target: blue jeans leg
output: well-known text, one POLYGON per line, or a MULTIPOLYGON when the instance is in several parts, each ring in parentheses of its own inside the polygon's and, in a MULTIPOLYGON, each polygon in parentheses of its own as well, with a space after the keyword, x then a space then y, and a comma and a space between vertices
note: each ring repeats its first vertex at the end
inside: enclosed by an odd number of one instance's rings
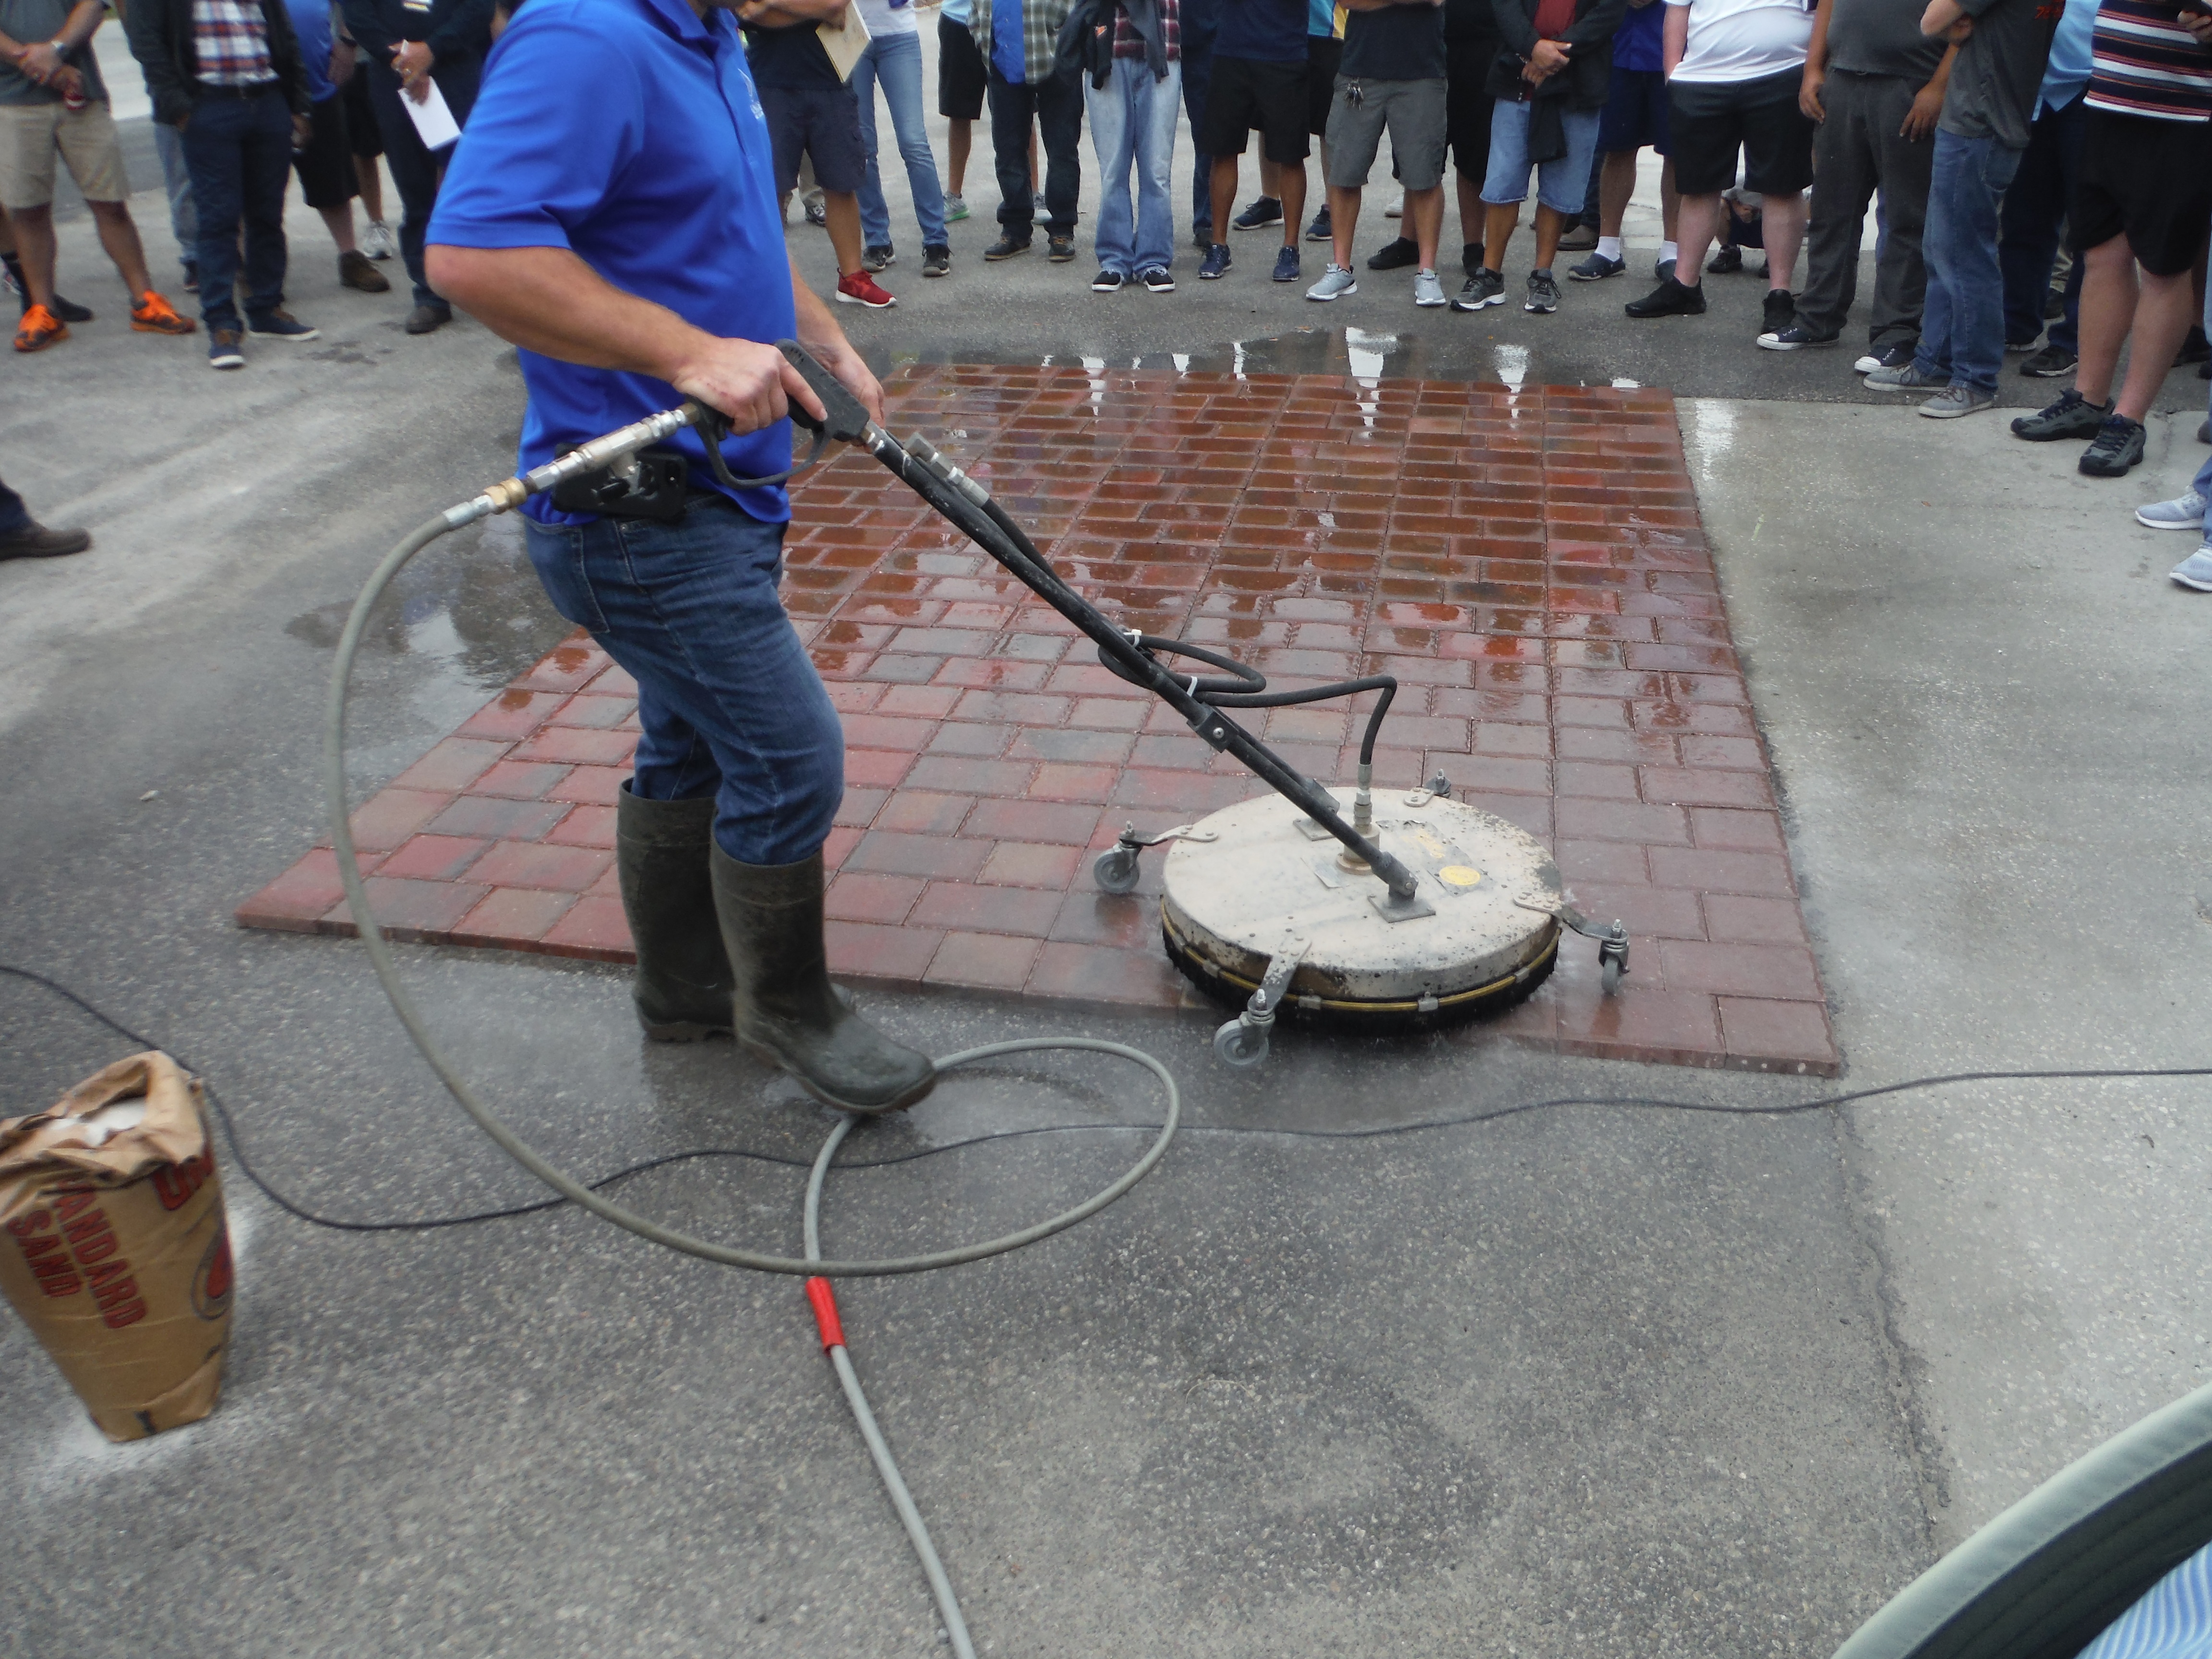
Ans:
MULTIPOLYGON (((946 240, 942 186, 927 134, 924 106, 922 54, 918 33, 888 35, 871 43, 874 76, 888 106, 924 246, 944 246, 946 240)), ((878 179, 871 94, 862 94, 862 108, 869 113, 863 134, 869 177, 879 204, 883 199, 878 179)), ((890 240, 887 210, 882 214, 883 235, 866 234, 870 242, 890 240)), ((869 231, 866 194, 862 198, 864 234, 869 231)))
POLYGON ((282 305, 287 254, 283 220, 284 198, 291 167, 291 126, 289 106, 274 89, 250 100, 210 95, 199 100, 181 137, 197 210, 203 320, 210 330, 241 327, 233 293, 241 275, 239 246, 242 224, 246 250, 243 272, 249 315, 262 318, 282 305))
POLYGON ((637 682, 641 730, 632 790, 648 799, 716 798, 715 841, 730 858, 757 866, 793 864, 814 855, 826 839, 843 792, 842 724, 777 596, 784 526, 760 523, 726 501, 696 495, 683 523, 601 519, 578 527, 526 521, 531 556, 556 610, 585 628, 637 682))
POLYGON ((1096 222, 1095 249, 1100 268, 1127 276, 1134 274, 1136 230, 1129 177, 1135 151, 1137 120, 1130 101, 1131 86, 1122 72, 1123 60, 1117 60, 1104 88, 1092 87, 1087 76, 1083 82, 1094 150, 1102 177, 1102 194, 1096 222))
POLYGON ((197 260, 198 218, 181 135, 172 126, 158 122, 152 125, 155 148, 162 172, 173 233, 182 259, 189 262, 197 260))
POLYGON ((12 535, 28 527, 33 521, 21 495, 0 482, 0 536, 12 535))
POLYGON ((1135 268, 1140 271, 1155 267, 1171 268, 1175 239, 1172 200, 1173 157, 1180 93, 1180 64, 1170 62, 1165 78, 1156 79, 1143 59, 1116 60, 1116 77, 1125 76, 1129 82, 1137 194, 1135 268))
POLYGON ((1925 237, 1929 284, 1917 366, 1926 374, 1947 374, 1950 382, 1994 393, 2002 361, 2004 337, 2004 284, 1998 253, 2000 202, 2019 165, 2021 154, 1987 138, 1965 138, 1937 130, 1925 237))

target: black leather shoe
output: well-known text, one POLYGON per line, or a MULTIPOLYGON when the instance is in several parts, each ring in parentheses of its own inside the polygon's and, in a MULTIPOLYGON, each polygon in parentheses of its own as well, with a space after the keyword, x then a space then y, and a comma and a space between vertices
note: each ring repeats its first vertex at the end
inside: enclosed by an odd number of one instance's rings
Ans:
POLYGON ((84 551, 91 546, 92 537, 83 529, 51 530, 33 522, 10 534, 0 537, 0 560, 63 556, 84 551))
POLYGON ((450 307, 419 304, 410 311, 404 323, 404 331, 410 336, 423 335, 432 332, 449 323, 453 316, 450 307))

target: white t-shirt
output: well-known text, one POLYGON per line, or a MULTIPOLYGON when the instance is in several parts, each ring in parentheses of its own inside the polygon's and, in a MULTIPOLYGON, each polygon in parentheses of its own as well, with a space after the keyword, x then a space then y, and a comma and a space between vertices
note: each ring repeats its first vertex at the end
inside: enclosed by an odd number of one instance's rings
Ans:
POLYGON ((853 0, 858 6, 872 39, 890 35, 915 33, 918 29, 912 0, 894 6, 887 0, 853 0))
POLYGON ((1684 56, 1671 79, 1686 83, 1736 83, 1802 69, 1808 56, 1814 15, 1802 0, 1665 0, 1668 4, 1688 9, 1688 35, 1684 56))

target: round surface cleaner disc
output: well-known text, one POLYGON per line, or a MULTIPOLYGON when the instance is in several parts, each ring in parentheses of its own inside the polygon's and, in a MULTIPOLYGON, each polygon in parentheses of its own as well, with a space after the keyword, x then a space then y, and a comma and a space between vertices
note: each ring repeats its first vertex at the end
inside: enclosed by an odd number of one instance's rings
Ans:
MULTIPOLYGON (((1375 791, 1373 813, 1382 846, 1417 874, 1415 902, 1387 908, 1388 888, 1363 865, 1348 864, 1346 848, 1280 795, 1258 797, 1212 814, 1174 845, 1166 860, 1161 918, 1170 957, 1206 994, 1239 1006, 1260 982, 1271 959, 1288 951, 1299 958, 1282 1012, 1313 1019, 1389 1024, 1442 1018, 1521 1000, 1550 973, 1560 932, 1552 912, 1563 898, 1559 875, 1551 856, 1533 836, 1492 814, 1425 792, 1375 791)), ((1351 791, 1332 791, 1347 822, 1352 812, 1351 791)))

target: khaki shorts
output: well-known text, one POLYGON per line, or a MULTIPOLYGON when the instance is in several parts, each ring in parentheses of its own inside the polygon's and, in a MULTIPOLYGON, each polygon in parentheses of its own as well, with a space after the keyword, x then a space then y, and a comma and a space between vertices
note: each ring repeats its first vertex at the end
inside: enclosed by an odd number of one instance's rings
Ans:
POLYGON ((96 100, 73 112, 58 100, 24 105, 0 105, 0 205, 12 210, 48 205, 53 198, 58 155, 88 202, 127 201, 130 192, 118 137, 106 102, 96 100))

